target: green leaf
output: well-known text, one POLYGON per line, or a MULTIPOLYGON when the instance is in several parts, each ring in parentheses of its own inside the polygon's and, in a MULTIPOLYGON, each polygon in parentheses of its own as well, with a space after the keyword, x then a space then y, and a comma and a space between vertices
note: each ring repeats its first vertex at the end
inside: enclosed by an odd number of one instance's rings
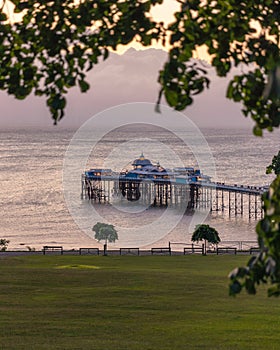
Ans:
POLYGON ((256 126, 253 128, 253 132, 255 136, 257 136, 261 137, 262 135, 262 129, 260 127, 256 126))
POLYGON ((34 72, 33 68, 29 67, 23 70, 23 72, 24 80, 28 80, 28 81, 32 80, 34 76, 34 72))
POLYGON ((256 290, 254 282, 249 278, 246 278, 245 282, 245 286, 246 290, 248 293, 249 294, 256 294, 256 290))
POLYGON ((105 61, 108 57, 109 55, 109 50, 105 48, 104 51, 103 58, 105 61))
POLYGON ((169 105, 174 107, 175 106, 177 105, 178 99, 178 95, 176 91, 168 89, 169 88, 165 88, 164 90, 164 94, 167 101, 169 105))
POLYGON ((27 1, 21 1, 17 6, 17 8, 21 11, 25 10, 23 9, 28 9, 29 7, 29 2, 27 1))
POLYGON ((230 82, 227 89, 226 97, 230 99, 234 98, 233 97, 233 92, 234 90, 232 82, 230 82))
POLYGON ((78 81, 80 88, 81 92, 83 93, 89 90, 90 86, 87 82, 83 80, 79 80, 79 83, 78 81))
POLYGON ((0 21, 6 21, 7 19, 7 15, 5 13, 1 12, 0 15, 0 21))
POLYGON ((234 282, 230 284, 229 293, 231 296, 235 296, 237 294, 241 292, 242 288, 241 284, 237 281, 234 281, 234 282))

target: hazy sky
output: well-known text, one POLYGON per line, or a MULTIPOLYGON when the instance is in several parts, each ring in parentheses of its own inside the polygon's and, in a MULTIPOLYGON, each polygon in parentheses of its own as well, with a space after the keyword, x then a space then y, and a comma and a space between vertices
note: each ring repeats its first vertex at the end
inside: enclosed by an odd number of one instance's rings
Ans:
MULTIPOLYGON (((68 92, 66 115, 57 128, 72 127, 77 127, 98 112, 113 106, 129 102, 156 102, 159 89, 157 81, 158 73, 166 58, 166 53, 160 49, 152 49, 137 51, 131 48, 125 52, 128 47, 119 47, 118 54, 110 54, 109 59, 99 64, 89 73, 88 78, 92 88, 85 94, 81 94, 76 87, 68 92)), ((241 106, 225 99, 226 86, 229 78, 223 79, 217 78, 213 70, 208 70, 212 81, 210 90, 197 97, 194 104, 183 112, 200 127, 218 126, 225 127, 253 127, 253 122, 249 119, 244 117, 241 112, 241 106)), ((23 127, 38 127, 53 126, 50 114, 45 104, 45 99, 32 96, 23 101, 18 101, 0 90, 0 128, 23 127)), ((153 17, 157 20, 164 20, 167 24, 174 20, 174 13, 179 7, 177 0, 164 0, 163 4, 155 6, 152 11, 153 17)), ((135 48, 140 49, 139 45, 132 44, 135 48)))
MULTIPOLYGON (((137 51, 132 48, 122 55, 111 54, 109 58, 95 67, 87 76, 92 88, 85 94, 81 94, 75 87, 67 95, 68 103, 64 120, 60 123, 59 128, 68 127, 77 127, 98 112, 113 106, 129 102, 156 102, 159 89, 157 81, 158 72, 166 60, 166 53, 158 49, 150 49, 143 51, 137 51)), ((253 126, 253 123, 241 114, 241 106, 225 99, 225 90, 228 79, 217 78, 213 70, 209 69, 209 75, 212 81, 210 89, 195 99, 195 103, 183 112, 200 127, 218 126, 225 127, 244 127, 253 126)), ((49 112, 45 104, 44 98, 30 97, 23 101, 18 101, 4 92, 0 92, 0 127, 36 127, 51 126, 52 122, 49 112)))

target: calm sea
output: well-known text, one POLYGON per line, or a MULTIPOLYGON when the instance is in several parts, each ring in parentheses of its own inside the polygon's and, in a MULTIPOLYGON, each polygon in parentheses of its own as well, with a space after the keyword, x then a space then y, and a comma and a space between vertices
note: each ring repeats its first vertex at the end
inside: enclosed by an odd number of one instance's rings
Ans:
MULTIPOLYGON (((0 208, 1 238, 10 239, 9 248, 25 249, 29 246, 40 250, 43 245, 61 245, 66 248, 91 247, 98 246, 97 242, 80 228, 73 219, 64 200, 64 196, 62 176, 65 152, 74 133, 70 130, 59 131, 54 128, 46 131, 31 130, 5 131, 0 133, 0 191, 1 195, 0 208)), ((274 178, 265 174, 265 168, 280 148, 279 132, 268 134, 263 138, 253 137, 251 130, 223 129, 207 129, 202 131, 209 145, 215 160, 217 180, 231 184, 258 185, 266 185, 274 178)), ((101 140, 93 151, 88 161, 88 167, 104 166, 104 159, 115 157, 117 162, 125 158, 124 164, 129 166, 126 151, 120 151, 122 144, 134 151, 128 154, 134 154, 132 161, 139 156, 142 151, 154 162, 166 163, 166 149, 172 149, 186 166, 196 166, 195 157, 180 140, 164 130, 127 128, 117 130, 109 134, 101 140), (144 140, 149 139, 148 151, 144 140)), ((120 231, 120 241, 124 247, 126 243, 131 246, 135 244, 146 246, 163 246, 169 241, 190 243, 190 233, 186 228, 189 221, 189 216, 183 216, 171 230, 158 235, 155 230, 162 230, 159 223, 162 214, 161 209, 147 210, 143 213, 136 210, 120 213, 116 208, 106 205, 95 208, 101 217, 117 226, 130 228, 131 236, 126 232, 123 237, 120 231), (133 235, 133 228, 148 224, 152 224, 154 232, 145 232, 146 237, 150 234, 150 240, 137 240, 133 235)), ((226 215, 210 216, 205 220, 218 230, 222 240, 256 240, 255 221, 249 221, 247 217, 230 218, 226 215)), ((78 195, 73 199, 80 208, 92 206, 88 201, 82 201, 78 195)), ((85 227, 92 227, 91 218, 81 218, 85 223, 85 227)), ((78 194, 80 190, 80 181, 76 185, 78 194)), ((172 166, 177 164, 175 159, 172 166)), ((75 215, 79 215, 79 209, 75 215)))

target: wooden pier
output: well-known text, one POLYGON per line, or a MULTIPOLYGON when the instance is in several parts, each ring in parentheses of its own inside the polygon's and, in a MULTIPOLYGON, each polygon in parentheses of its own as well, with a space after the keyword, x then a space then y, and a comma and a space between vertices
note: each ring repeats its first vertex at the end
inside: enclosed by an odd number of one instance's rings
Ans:
POLYGON ((174 179, 148 179, 146 178, 138 179, 120 175, 92 176, 87 176, 83 173, 81 181, 81 198, 90 200, 97 203, 109 203, 117 197, 129 201, 136 201, 140 204, 153 207, 183 207, 187 210, 200 209, 208 210, 213 213, 219 213, 226 214, 230 216, 245 216, 256 219, 262 217, 263 213, 261 196, 267 189, 263 187, 236 185, 227 185, 223 183, 205 182, 194 182, 182 183, 178 182, 174 179))

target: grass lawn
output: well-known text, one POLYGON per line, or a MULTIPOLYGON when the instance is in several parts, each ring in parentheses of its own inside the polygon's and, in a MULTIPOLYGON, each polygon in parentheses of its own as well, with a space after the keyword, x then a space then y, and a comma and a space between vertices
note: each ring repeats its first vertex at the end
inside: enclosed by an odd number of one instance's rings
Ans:
POLYGON ((34 349, 38 350, 49 349, 155 350, 204 349, 280 349, 280 298, 267 298, 265 289, 261 288, 256 296, 249 296, 244 293, 235 298, 228 297, 228 272, 237 266, 244 265, 249 256, 158 256, 123 257, 58 256, 0 257, 0 349, 34 349))

